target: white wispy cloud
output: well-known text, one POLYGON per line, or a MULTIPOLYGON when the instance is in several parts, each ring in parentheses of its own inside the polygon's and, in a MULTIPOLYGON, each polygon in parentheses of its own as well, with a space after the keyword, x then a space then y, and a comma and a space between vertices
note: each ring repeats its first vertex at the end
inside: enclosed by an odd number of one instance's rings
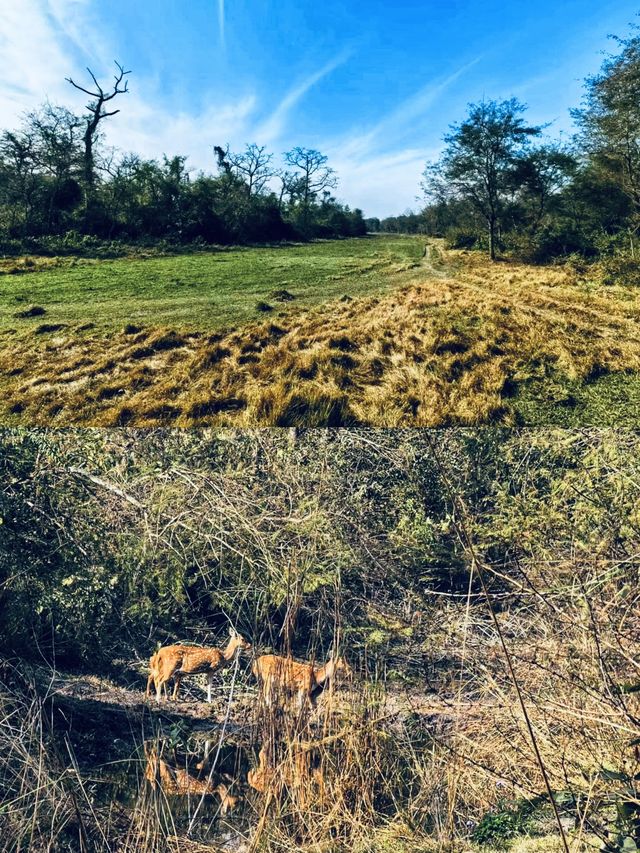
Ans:
POLYGON ((480 56, 462 66, 443 79, 431 81, 412 93, 383 115, 378 122, 368 128, 357 128, 349 133, 324 141, 322 148, 329 154, 331 164, 340 176, 339 195, 350 204, 362 208, 367 215, 382 216, 401 213, 410 208, 419 208, 420 181, 427 160, 436 159, 439 149, 433 145, 415 146, 416 127, 422 127, 433 109, 458 79, 480 61, 480 56))
POLYGON ((350 56, 350 52, 342 52, 317 71, 311 74, 295 87, 289 91, 266 121, 261 124, 256 128, 254 136, 262 144, 269 144, 279 139, 284 130, 291 111, 313 86, 341 65, 345 63, 350 56))
POLYGON ((481 56, 462 66, 442 80, 432 81, 425 85, 402 101, 378 122, 367 130, 354 132, 344 138, 335 146, 346 156, 353 158, 363 157, 373 150, 389 144, 397 146, 405 136, 413 131, 417 121, 423 119, 427 113, 457 80, 481 60, 481 56))
POLYGON ((219 28, 220 42, 223 48, 225 47, 225 0, 218 0, 218 20, 219 28))
MULTIPOLYGON (((3 0, 3 26, 0 32, 0 127, 15 127, 25 112, 35 109, 46 100, 67 105, 82 113, 88 96, 73 89, 64 78, 71 76, 81 85, 91 87, 85 67, 88 63, 107 86, 111 81, 115 51, 107 32, 97 26, 91 15, 91 0, 3 0)), ((250 94, 225 101, 214 93, 206 99, 207 107, 194 113, 177 112, 169 105, 164 106, 161 94, 162 81, 134 76, 131 81, 130 92, 117 100, 122 113, 105 123, 108 144, 125 151, 135 151, 146 157, 158 157, 163 154, 186 153, 195 167, 213 167, 212 145, 231 141, 239 143, 247 137, 249 120, 256 112, 256 98, 250 94)))
MULTIPOLYGON (((3 0, 2 25, 0 32, 0 121, 4 127, 11 126, 23 111, 34 107, 48 96, 52 99, 60 99, 64 89, 69 87, 64 82, 65 75, 69 73, 69 48, 65 34, 57 27, 55 18, 50 12, 49 4, 43 0, 3 0)), ((61 15, 63 3, 58 3, 58 11, 61 15)))
POLYGON ((426 161, 437 153, 432 148, 407 148, 389 153, 355 158, 332 157, 331 164, 337 170, 340 180, 338 196, 352 207, 360 207, 369 216, 385 216, 402 213, 408 209, 419 209, 420 203, 415 199, 419 194, 421 177, 426 161))
POLYGON ((188 165, 198 169, 213 170, 215 161, 213 153, 213 144, 224 145, 229 142, 234 146, 241 146, 250 136, 251 117, 255 114, 256 98, 251 94, 230 103, 212 103, 204 110, 198 113, 178 112, 158 108, 153 101, 132 93, 130 100, 123 102, 123 113, 111 120, 108 133, 108 142, 120 150, 135 152, 146 158, 158 159, 161 155, 188 154, 188 165))
MULTIPOLYGON (((165 81, 137 74, 131 78, 130 93, 118 100, 123 112, 105 123, 108 143, 124 151, 135 151, 146 157, 184 153, 194 168, 213 168, 212 144, 231 143, 232 148, 253 140, 272 146, 288 134, 296 108, 315 86, 349 59, 350 52, 342 52, 294 86, 264 119, 265 105, 249 92, 203 92, 204 108, 178 111, 164 99, 165 81)), ((114 57, 120 58, 107 30, 93 18, 93 0, 2 0, 3 25, 0 34, 0 127, 16 127, 22 113, 37 107, 46 99, 83 111, 87 96, 73 90, 64 79, 69 76, 86 83, 85 65, 89 64, 101 80, 110 81, 114 57)), ((415 130, 450 86, 475 63, 469 63, 444 79, 427 84, 408 96, 373 125, 310 143, 327 153, 340 178, 340 196, 372 216, 400 211, 415 203, 421 172, 431 152, 416 145, 415 130)), ((224 38, 225 0, 218 0, 220 38, 224 38)))
POLYGON ((108 35, 96 23, 92 15, 92 0, 46 0, 41 4, 52 23, 59 36, 63 36, 74 49, 78 55, 100 67, 107 67, 113 61, 112 47, 108 35))

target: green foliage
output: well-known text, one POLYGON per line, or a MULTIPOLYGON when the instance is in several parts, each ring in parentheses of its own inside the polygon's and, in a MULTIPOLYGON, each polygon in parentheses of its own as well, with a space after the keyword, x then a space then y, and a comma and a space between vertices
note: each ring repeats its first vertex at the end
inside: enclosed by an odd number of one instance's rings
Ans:
POLYGON ((450 249, 470 249, 475 248, 478 242, 478 235, 459 227, 454 226, 447 229, 445 233, 445 246, 450 249))
MULTIPOLYGON (((52 322, 83 325, 90 321, 101 329, 119 329, 130 323, 213 330, 255 320, 257 302, 273 303, 271 292, 285 288, 295 296, 294 303, 278 303, 278 311, 306 307, 348 293, 353 296, 368 294, 385 289, 393 283, 397 266, 417 262, 424 246, 414 237, 385 237, 360 240, 352 239, 295 246, 195 252, 167 256, 154 252, 138 252, 129 257, 98 262, 62 259, 43 272, 29 267, 29 275, 15 276, 10 287, 0 289, 0 326, 16 328, 14 314, 22 305, 42 304, 52 322), (89 287, 92 297, 89 301, 86 296, 89 287)), ((21 330, 35 328, 37 318, 21 322, 21 330)), ((79 238, 83 244, 94 238, 79 238)))
POLYGON ((278 197, 273 185, 278 173, 271 163, 273 156, 254 144, 237 154, 217 147, 219 174, 190 176, 185 156, 163 157, 162 162, 146 160, 135 154, 114 157, 102 151, 100 133, 94 134, 90 153, 86 151, 85 121, 64 108, 48 105, 26 117, 21 128, 0 134, 0 241, 5 250, 23 251, 30 245, 51 242, 66 249, 59 236, 74 232, 104 241, 167 241, 175 246, 199 241, 209 244, 238 244, 342 236, 358 236, 367 232, 361 212, 340 204, 327 192, 338 183, 333 170, 326 163, 328 158, 315 150, 296 148, 286 154, 286 162, 293 167, 278 197))
MULTIPOLYGON (((638 835, 638 736, 632 715, 638 683, 633 630, 638 609, 637 556, 640 551, 640 438, 636 432, 596 430, 364 430, 42 431, 6 430, 0 437, 0 643, 3 653, 103 671, 114 658, 144 660, 160 641, 218 642, 230 621, 259 648, 323 658, 337 640, 365 685, 372 678, 364 713, 376 721, 370 700, 382 677, 405 685, 415 717, 404 721, 413 746, 405 783, 418 797, 409 813, 414 825, 443 826, 454 796, 457 812, 477 820, 472 841, 493 850, 505 847, 521 834, 548 835, 553 818, 547 799, 507 800, 504 785, 486 784, 497 777, 523 791, 541 790, 541 777, 524 726, 479 579, 480 569, 505 639, 561 813, 607 839, 609 853, 632 851, 638 835), (450 723, 457 696, 462 712, 450 723)), ((390 754, 407 761, 397 744, 403 721, 397 710, 398 692, 388 685, 393 732, 383 735, 390 754)), ((394 778, 393 791, 379 798, 388 817, 403 799, 394 778)), ((178 726, 169 735, 175 745, 184 739, 178 726)))
POLYGON ((493 850, 500 849, 506 849, 509 841, 518 836, 526 834, 530 826, 535 806, 531 801, 524 801, 514 804, 505 800, 500 800, 494 808, 483 816, 473 831, 472 837, 475 842, 493 850))
POLYGON ((621 254, 635 258, 640 214, 640 113, 638 94, 640 87, 640 38, 636 27, 629 39, 615 39, 619 51, 605 60, 599 73, 586 80, 582 108, 572 111, 580 130, 571 147, 552 141, 532 146, 527 144, 529 137, 539 135, 541 128, 527 128, 520 117, 525 108, 515 100, 471 105, 466 119, 455 126, 444 140, 446 147, 440 162, 426 166, 423 187, 429 204, 421 214, 428 234, 448 237, 451 247, 470 248, 474 244, 456 239, 457 234, 476 236, 476 248, 488 248, 493 255, 496 246, 531 263, 549 263, 575 252, 587 257, 610 254, 613 243, 621 254), (487 235, 482 246, 479 237, 487 235))
POLYGON ((602 847, 603 853, 636 853, 640 848, 640 773, 631 773, 624 770, 616 770, 612 768, 603 768, 600 772, 599 776, 611 785, 609 800, 613 805, 615 810, 615 816, 613 820, 613 830, 608 833, 609 837, 602 847))
POLYGON ((542 156, 527 155, 527 148, 530 138, 540 134, 540 128, 526 126, 521 116, 526 108, 514 98, 500 103, 493 101, 470 105, 466 120, 454 126, 444 140, 446 147, 439 161, 427 167, 423 186, 426 194, 439 201, 450 199, 462 202, 477 213, 483 221, 488 234, 490 255, 494 259, 499 228, 504 226, 509 207, 508 202, 515 180, 519 186, 535 187, 538 193, 538 184, 544 184, 542 167, 536 168, 542 156))
POLYGON ((582 109, 574 111, 574 117, 578 120, 582 133, 581 143, 588 153, 595 168, 625 195, 631 207, 631 226, 635 231, 640 215, 640 108, 638 104, 638 93, 640 89, 640 38, 635 27, 634 35, 627 39, 616 39, 619 49, 619 53, 606 59, 599 74, 586 80, 586 91, 582 109))
POLYGON ((617 285, 637 287, 640 286, 640 262, 634 258, 624 257, 618 255, 605 258, 602 263, 602 272, 601 279, 603 284, 608 285, 617 285))

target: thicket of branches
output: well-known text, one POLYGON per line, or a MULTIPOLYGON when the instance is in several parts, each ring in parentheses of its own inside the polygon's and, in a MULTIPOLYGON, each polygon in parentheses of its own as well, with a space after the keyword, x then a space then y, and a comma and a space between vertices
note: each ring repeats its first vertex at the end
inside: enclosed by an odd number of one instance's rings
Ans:
POLYGON ((640 637, 640 437, 620 431, 486 431, 259 431, 253 432, 7 431, 0 437, 0 617, 2 654, 103 672, 113 658, 146 658, 158 641, 217 642, 231 621, 260 651, 290 649, 299 656, 328 654, 337 637, 362 683, 415 692, 417 717, 402 736, 415 784, 379 819, 430 833, 449 841, 473 833, 478 840, 500 837, 528 814, 521 803, 554 802, 582 837, 601 837, 610 851, 632 850, 639 839, 640 637), (424 742, 419 699, 430 694, 443 705, 424 742))
MULTIPOLYGON (((344 617, 359 650, 377 638, 394 645, 414 633, 372 628, 370 602, 389 614, 395 624, 415 625, 447 596, 465 596, 469 579, 469 552, 459 528, 461 501, 476 555, 491 570, 490 589, 516 604, 537 592, 523 573, 529 565, 539 581, 562 597, 562 573, 577 569, 633 580, 640 543, 637 464, 638 437, 630 433, 512 433, 489 429, 444 433, 310 430, 297 435, 281 430, 224 432, 6 431, 0 437, 0 557, 2 570, 0 608, 3 646, 22 654, 53 655, 76 662, 139 648, 154 633, 163 638, 197 625, 215 629, 231 617, 241 631, 293 638, 304 651, 307 633, 322 629, 322 600, 344 596, 344 617)), ((402 665, 425 663, 421 656, 402 665)), ((475 577, 473 595, 481 592, 475 577)))
POLYGON ((500 102, 490 100, 470 105, 465 119, 451 127, 444 139, 444 149, 439 161, 427 164, 422 185, 428 205, 421 212, 380 220, 366 220, 370 230, 401 231, 445 236, 451 248, 481 247, 494 256, 498 251, 509 252, 528 260, 543 262, 576 253, 589 257, 616 256, 636 261, 640 203, 640 37, 635 29, 628 39, 615 39, 619 51, 605 60, 599 73, 586 80, 583 104, 572 113, 578 130, 572 140, 559 141, 545 137, 546 128, 528 126, 524 118, 526 107, 515 99, 500 102))
POLYGON ((4 252, 25 250, 68 252, 91 248, 91 237, 103 240, 238 243, 360 235, 366 232, 361 212, 339 203, 332 194, 337 185, 337 176, 320 151, 297 147, 285 154, 282 168, 275 166, 274 155, 255 143, 238 152, 212 144, 212 165, 216 165, 217 173, 192 173, 184 156, 164 156, 161 162, 144 158, 134 153, 119 154, 105 146, 104 123, 121 110, 113 108, 128 91, 127 71, 120 64, 112 88, 106 90, 91 71, 88 89, 70 79, 71 85, 90 96, 85 115, 77 115, 64 107, 48 104, 25 117, 20 128, 0 133, 0 242, 4 252))

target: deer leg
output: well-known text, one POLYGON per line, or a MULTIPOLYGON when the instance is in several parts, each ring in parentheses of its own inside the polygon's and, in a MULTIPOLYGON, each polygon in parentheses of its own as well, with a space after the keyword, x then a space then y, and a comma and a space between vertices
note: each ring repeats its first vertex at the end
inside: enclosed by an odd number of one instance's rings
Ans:
POLYGON ((181 679, 180 675, 176 673, 174 676, 174 688, 172 696, 173 700, 177 700, 180 686, 181 679))
POLYGON ((297 698, 298 702, 299 711, 301 714, 304 709, 306 703, 309 697, 305 689, 298 691, 297 698))
POLYGON ((163 686, 166 694, 166 683, 160 681, 160 677, 159 676, 155 678, 156 696, 156 700, 158 704, 160 702, 163 686))
POLYGON ((266 694, 267 706, 270 707, 275 704, 275 694, 276 692, 275 681, 273 678, 269 678, 267 684, 267 690, 266 694))
POLYGON ((207 702, 210 703, 212 702, 212 692, 213 672, 209 671, 207 675, 207 702))
POLYGON ((154 679, 152 674, 150 673, 148 677, 147 685, 146 690, 145 697, 149 698, 151 694, 151 687, 153 683, 155 689, 155 684, 154 679))

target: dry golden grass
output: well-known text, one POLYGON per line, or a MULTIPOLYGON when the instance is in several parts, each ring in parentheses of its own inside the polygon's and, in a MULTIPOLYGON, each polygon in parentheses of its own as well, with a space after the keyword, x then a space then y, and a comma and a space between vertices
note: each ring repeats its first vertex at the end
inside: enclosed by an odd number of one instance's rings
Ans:
POLYGON ((28 335, 5 334, 0 355, 0 389, 6 402, 1 417, 15 423, 153 426, 163 424, 184 427, 203 425, 324 425, 435 426, 451 424, 513 423, 515 415, 510 400, 517 388, 529 380, 549 380, 550 401, 553 406, 553 377, 584 381, 609 372, 640 371, 640 297, 631 288, 590 285, 568 268, 531 267, 509 262, 492 264, 479 254, 452 252, 431 249, 439 263, 435 265, 427 258, 411 283, 381 296, 336 301, 317 308, 270 315, 268 320, 215 335, 162 328, 130 328, 110 337, 41 326, 28 335))

